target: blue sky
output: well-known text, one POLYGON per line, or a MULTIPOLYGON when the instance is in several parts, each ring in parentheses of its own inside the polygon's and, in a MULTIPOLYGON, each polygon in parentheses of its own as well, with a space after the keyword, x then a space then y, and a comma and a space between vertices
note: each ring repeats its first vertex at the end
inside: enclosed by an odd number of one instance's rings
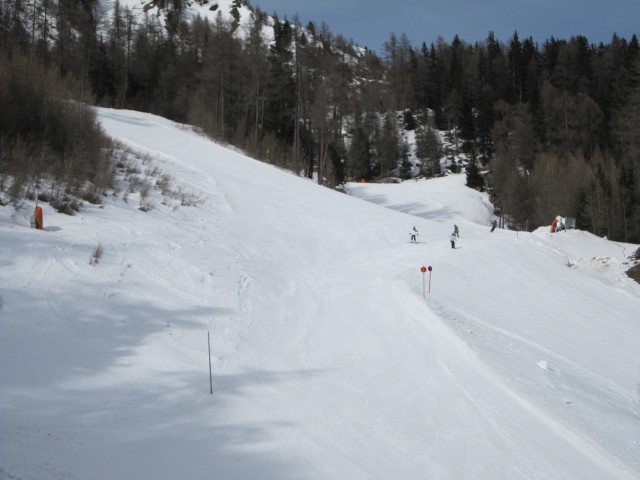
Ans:
POLYGON ((614 33, 629 40, 633 34, 640 35, 640 0, 395 0, 251 0, 251 4, 270 14, 277 13, 280 18, 293 18, 297 13, 302 24, 312 21, 318 25, 324 20, 334 34, 340 34, 360 45, 379 51, 392 32, 398 35, 405 33, 415 46, 436 41, 440 35, 449 43, 455 34, 468 43, 485 40, 489 31, 493 31, 498 40, 507 42, 516 30, 521 39, 531 36, 539 44, 552 36, 561 39, 567 39, 575 35, 584 35, 593 43, 609 43, 614 33))

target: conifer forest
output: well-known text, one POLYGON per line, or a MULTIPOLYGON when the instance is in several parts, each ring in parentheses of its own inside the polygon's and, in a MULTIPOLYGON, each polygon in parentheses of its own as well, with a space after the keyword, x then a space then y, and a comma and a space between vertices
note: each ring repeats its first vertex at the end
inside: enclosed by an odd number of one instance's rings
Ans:
POLYGON ((329 26, 270 16, 244 1, 234 0, 230 18, 218 15, 216 22, 185 16, 186 1, 150 2, 148 13, 133 12, 117 3, 107 14, 101 13, 97 0, 0 0, 0 189, 4 200, 18 204, 39 185, 44 200, 61 203, 71 197, 95 203, 112 189, 119 147, 104 137, 91 109, 92 105, 149 112, 198 127, 203 134, 241 149, 255 158, 290 170, 332 188, 350 181, 439 176, 443 150, 437 132, 446 132, 466 162, 448 167, 455 171, 466 171, 468 186, 489 191, 496 211, 508 227, 527 220, 530 229, 549 224, 558 215, 576 218, 578 228, 615 240, 640 244, 640 46, 636 36, 626 39, 613 35, 608 44, 594 44, 582 36, 565 39, 498 38, 490 31, 482 42, 469 43, 458 37, 413 46, 404 35, 391 35, 378 54, 331 32, 329 26), (409 162, 404 131, 415 131, 415 163, 409 162), (250 26, 240 24, 238 10, 242 6, 252 10, 250 26))

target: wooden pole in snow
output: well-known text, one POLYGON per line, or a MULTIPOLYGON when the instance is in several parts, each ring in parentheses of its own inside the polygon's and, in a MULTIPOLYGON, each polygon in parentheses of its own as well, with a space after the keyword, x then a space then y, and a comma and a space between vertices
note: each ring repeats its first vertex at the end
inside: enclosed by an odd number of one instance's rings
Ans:
POLYGON ((208 333, 208 344, 209 364, 210 384, 210 394, 213 394, 212 385, 212 375, 211 356, 210 338, 210 334, 208 330, 207 335, 208 333))

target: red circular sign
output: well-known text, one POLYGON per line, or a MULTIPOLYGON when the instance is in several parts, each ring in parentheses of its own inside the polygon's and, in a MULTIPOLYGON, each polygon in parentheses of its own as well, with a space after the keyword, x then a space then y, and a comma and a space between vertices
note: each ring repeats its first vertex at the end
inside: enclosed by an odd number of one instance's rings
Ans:
POLYGON ((421 269, 421 272, 424 273, 427 271, 426 267, 423 266, 421 269))

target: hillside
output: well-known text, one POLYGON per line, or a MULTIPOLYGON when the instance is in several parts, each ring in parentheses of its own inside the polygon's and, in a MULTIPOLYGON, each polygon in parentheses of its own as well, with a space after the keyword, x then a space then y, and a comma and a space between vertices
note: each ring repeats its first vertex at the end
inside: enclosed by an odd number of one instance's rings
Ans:
POLYGON ((140 167, 141 177, 154 169, 172 177, 177 196, 164 195, 158 187, 144 199, 137 193, 106 197, 103 206, 85 204, 77 216, 64 216, 43 204, 45 231, 29 229, 32 202, 17 210, 0 207, 0 479, 301 479, 594 479, 640 479, 640 395, 640 287, 624 274, 638 245, 610 242, 579 230, 551 235, 545 227, 533 232, 489 231, 492 209, 485 195, 464 186, 464 175, 392 185, 348 184, 346 196, 214 143, 189 128, 149 114, 99 108, 98 117, 107 134, 149 157, 140 167), (422 265, 433 267, 430 292, 423 298, 422 265), (455 222, 460 228, 459 248, 451 250, 448 239, 455 222), (213 396, 210 392, 207 334, 211 340, 213 396), (417 226, 420 244, 408 244, 410 228, 417 226))
MULTIPOLYGON (((219 15, 223 21, 232 22, 234 19, 232 13, 235 3, 239 4, 235 7, 239 19, 240 33, 250 28, 250 25, 253 19, 253 9, 242 2, 236 2, 236 0, 196 0, 194 1, 188 1, 181 4, 184 11, 184 15, 187 20, 191 20, 197 16, 204 18, 215 24, 219 15)), ((136 16, 142 19, 145 13, 153 16, 154 15, 162 19, 166 13, 167 9, 173 8, 173 5, 155 0, 123 0, 119 1, 121 8, 128 8, 136 16)), ((100 0, 100 5, 103 12, 106 16, 112 15, 115 3, 115 0, 100 0)), ((269 29, 265 29, 264 34, 272 36, 269 32, 269 29)))

